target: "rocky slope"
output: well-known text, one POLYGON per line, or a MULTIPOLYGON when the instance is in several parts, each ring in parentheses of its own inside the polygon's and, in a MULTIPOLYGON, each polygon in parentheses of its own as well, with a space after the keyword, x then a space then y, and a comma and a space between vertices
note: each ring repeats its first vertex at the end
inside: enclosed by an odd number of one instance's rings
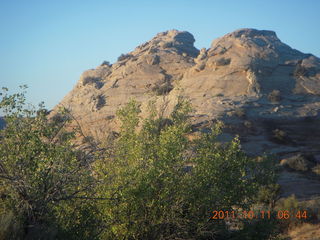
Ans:
MULTIPOLYGON (((146 115, 147 103, 151 100, 155 100, 159 106, 167 105, 165 113, 169 113, 178 96, 184 96, 190 99, 195 110, 193 117, 195 127, 204 128, 213 120, 219 119, 225 122, 226 128, 221 140, 230 138, 235 134, 240 134, 244 150, 253 155, 260 155, 265 152, 278 154, 279 160, 299 153, 308 164, 307 170, 300 174, 310 175, 314 166, 320 163, 320 134, 319 130, 320 110, 320 59, 310 54, 305 54, 296 50, 281 42, 273 31, 249 29, 240 29, 213 41, 210 48, 198 50, 193 45, 195 40, 191 33, 173 30, 157 34, 153 39, 137 47, 134 51, 120 56, 117 62, 111 65, 107 62, 94 69, 84 72, 74 88, 55 109, 62 105, 68 108, 81 126, 84 133, 102 141, 111 133, 118 131, 118 124, 115 115, 117 109, 133 98, 141 102, 142 116, 146 115)), ((309 193, 302 193, 303 198, 309 193)))

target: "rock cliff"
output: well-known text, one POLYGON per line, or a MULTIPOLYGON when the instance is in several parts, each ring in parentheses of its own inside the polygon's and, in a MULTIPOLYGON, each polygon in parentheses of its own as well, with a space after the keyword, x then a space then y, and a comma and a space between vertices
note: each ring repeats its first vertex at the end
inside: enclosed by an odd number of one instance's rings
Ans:
MULTIPOLYGON (((209 49, 198 50, 193 46, 195 40, 191 33, 173 30, 157 34, 153 39, 139 46, 130 53, 122 54, 114 65, 106 62, 94 69, 84 72, 74 88, 55 109, 62 105, 68 108, 81 126, 85 134, 103 142, 110 133, 118 131, 118 124, 115 114, 117 109, 133 98, 142 103, 142 117, 146 115, 147 103, 152 99, 159 105, 167 104, 166 113, 170 112, 179 95, 189 98, 195 110, 193 116, 194 126, 203 129, 212 121, 219 119, 225 122, 226 128, 222 140, 231 138, 235 134, 240 134, 244 150, 253 155, 260 155, 265 152, 277 154, 280 159, 299 153, 308 157, 313 164, 320 163, 320 134, 319 130, 320 110, 320 59, 312 55, 300 52, 281 42, 273 31, 250 29, 240 29, 214 40, 209 49)), ((302 197, 309 194, 301 193, 302 197)))

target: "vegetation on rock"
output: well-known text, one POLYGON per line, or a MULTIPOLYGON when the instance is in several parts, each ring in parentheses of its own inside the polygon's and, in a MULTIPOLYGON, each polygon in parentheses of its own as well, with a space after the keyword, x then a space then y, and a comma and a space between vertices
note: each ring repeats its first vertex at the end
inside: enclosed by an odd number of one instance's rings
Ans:
POLYGON ((47 119, 47 112, 41 103, 38 108, 26 106, 24 92, 10 95, 4 87, 0 107, 5 115, 6 126, 0 133, 0 209, 1 221, 7 221, 6 228, 1 228, 1 236, 5 239, 42 239, 47 238, 54 233, 58 238, 78 239, 85 236, 92 236, 96 234, 95 229, 96 220, 93 216, 95 209, 92 202, 88 201, 93 193, 92 188, 96 182, 91 173, 87 155, 79 150, 71 141, 75 136, 75 132, 66 131, 65 127, 69 120, 66 112, 61 112, 60 117, 53 120, 47 119))
MULTIPOLYGON (((226 239, 229 233, 225 220, 211 220, 213 210, 228 210, 249 209, 261 200, 261 188, 272 188, 276 176, 268 158, 262 158, 258 161, 248 157, 241 149, 239 139, 235 138, 229 143, 221 144, 217 142, 217 136, 221 133, 222 125, 218 123, 212 126, 211 131, 200 134, 198 139, 191 141, 187 137, 191 132, 190 112, 191 107, 188 101, 180 98, 171 115, 166 117, 159 115, 154 103, 150 103, 150 116, 142 120, 139 115, 140 111, 140 104, 133 100, 119 110, 117 115, 122 124, 119 136, 107 142, 102 150, 90 155, 74 144, 75 130, 67 132, 68 112, 61 112, 59 118, 49 119, 42 105, 38 108, 26 107, 24 93, 10 95, 4 93, 0 105, 4 111, 7 125, 0 133, 0 192, 0 218, 3 226, 0 235, 3 239, 176 239, 226 239)), ((263 201, 267 200, 264 193, 263 201)))

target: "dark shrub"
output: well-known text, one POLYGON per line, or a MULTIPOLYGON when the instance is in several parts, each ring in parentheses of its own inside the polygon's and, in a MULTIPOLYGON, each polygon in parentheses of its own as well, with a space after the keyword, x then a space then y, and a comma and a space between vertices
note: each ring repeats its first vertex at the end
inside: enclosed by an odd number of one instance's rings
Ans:
POLYGON ((269 93, 268 97, 269 101, 274 102, 279 102, 281 99, 281 94, 279 90, 273 90, 273 91, 269 93))
POLYGON ((308 76, 308 69, 300 64, 298 64, 295 69, 294 71, 294 75, 295 77, 299 77, 308 76))
POLYGON ((108 61, 102 61, 104 62, 100 65, 103 66, 111 66, 110 62, 108 61))
POLYGON ((126 60, 132 57, 132 55, 130 54, 122 54, 118 57, 118 61, 121 61, 126 60))
POLYGON ((220 66, 229 65, 231 61, 231 59, 230 58, 226 59, 225 58, 221 58, 216 61, 216 66, 220 66))
POLYGON ((153 91, 159 96, 160 95, 165 95, 169 93, 173 88, 172 84, 168 81, 165 82, 161 84, 158 84, 153 87, 152 90, 153 91))

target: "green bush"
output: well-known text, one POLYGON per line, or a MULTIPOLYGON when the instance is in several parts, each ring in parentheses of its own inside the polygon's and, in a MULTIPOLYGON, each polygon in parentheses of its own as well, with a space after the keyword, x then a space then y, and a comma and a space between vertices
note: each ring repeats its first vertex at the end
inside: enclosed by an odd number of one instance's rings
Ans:
MULTIPOLYGON (((49 239, 49 235, 58 234, 60 229, 65 229, 60 224, 67 220, 67 215, 61 215, 64 209, 77 212, 87 200, 88 196, 92 196, 95 182, 91 174, 90 167, 84 152, 77 150, 77 146, 72 143, 76 132, 68 132, 65 127, 70 119, 67 112, 61 112, 58 117, 51 119, 47 118, 47 113, 42 104, 37 108, 25 104, 25 92, 9 95, 4 87, 0 107, 5 115, 6 127, 0 131, 0 211, 14 214, 9 222, 14 222, 21 226, 20 230, 9 228, 6 234, 13 235, 18 231, 23 233, 24 237, 31 239, 49 239)), ((79 217, 82 213, 78 211, 78 215, 72 216, 73 225, 80 226, 77 232, 89 231, 94 233, 96 229, 80 222, 86 217, 79 217)), ((77 239, 85 239, 83 234, 72 231, 72 235, 77 239)))
POLYGON ((267 219, 261 219, 245 221, 244 222, 243 228, 239 231, 233 232, 230 237, 230 240, 289 240, 280 236, 281 232, 279 228, 278 227, 278 221, 274 218, 269 218, 271 219, 265 218, 267 219))
POLYGON ((16 216, 14 216, 13 212, 9 211, 4 211, 3 207, 2 209, 1 207, 0 220, 0 227, 1 225, 0 232, 0 240, 18 240, 23 239, 24 234, 23 231, 23 227, 21 221, 18 220, 16 216))
POLYGON ((191 107, 189 102, 180 97, 170 116, 165 117, 160 116, 154 104, 150 103, 150 116, 143 120, 139 117, 140 104, 133 100, 116 112, 121 124, 120 133, 109 139, 106 147, 91 154, 79 150, 79 146, 75 145, 75 131, 69 132, 67 127, 71 118, 68 112, 64 111, 52 118, 47 117, 47 112, 42 105, 38 108, 26 107, 24 93, 9 95, 4 88, 0 106, 5 115, 6 126, 0 133, 0 220, 2 224, 0 236, 6 239, 128 239, 226 239, 229 234, 225 221, 210 220, 212 211, 217 210, 250 209, 257 201, 259 190, 265 188, 270 190, 275 182, 275 173, 268 158, 263 158, 258 162, 248 157, 241 150, 239 139, 235 138, 231 142, 223 144, 217 142, 217 137, 221 132, 222 124, 218 123, 212 126, 211 131, 199 134, 199 138, 191 140, 188 137, 192 131, 190 117, 191 107))
POLYGON ((273 207, 279 195, 280 191, 280 185, 276 184, 269 184, 271 185, 262 186, 259 190, 257 198, 257 201, 261 203, 269 205, 271 207, 273 207))
POLYGON ((211 132, 201 134, 200 138, 190 142, 187 137, 191 130, 189 115, 191 109, 189 103, 180 99, 169 119, 170 124, 161 124, 164 120, 156 117, 158 112, 153 107, 150 117, 141 122, 139 104, 133 101, 118 111, 118 116, 122 122, 120 137, 114 142, 110 151, 104 158, 96 162, 95 171, 103 182, 100 186, 101 197, 109 198, 99 206, 103 213, 107 227, 102 235, 104 239, 184 239, 188 238, 199 239, 209 239, 225 236, 226 230, 224 221, 209 221, 212 210, 229 210, 236 206, 240 208, 247 209, 255 202, 257 193, 261 186, 272 183, 271 170, 262 166, 264 162, 257 163, 245 155, 240 149, 240 144, 237 137, 231 142, 224 145, 218 144, 216 138, 221 131, 221 124, 214 125, 211 132), (193 166, 191 171, 185 172, 185 166, 193 166))
POLYGON ((297 225, 301 223, 303 221, 302 220, 297 218, 296 215, 299 210, 303 210, 301 209, 300 209, 298 200, 296 199, 295 195, 291 195, 291 196, 286 198, 280 199, 277 203, 275 210, 276 210, 276 213, 281 212, 288 211, 289 215, 290 213, 290 218, 280 220, 279 222, 281 226, 282 230, 284 230, 284 231, 297 225))

